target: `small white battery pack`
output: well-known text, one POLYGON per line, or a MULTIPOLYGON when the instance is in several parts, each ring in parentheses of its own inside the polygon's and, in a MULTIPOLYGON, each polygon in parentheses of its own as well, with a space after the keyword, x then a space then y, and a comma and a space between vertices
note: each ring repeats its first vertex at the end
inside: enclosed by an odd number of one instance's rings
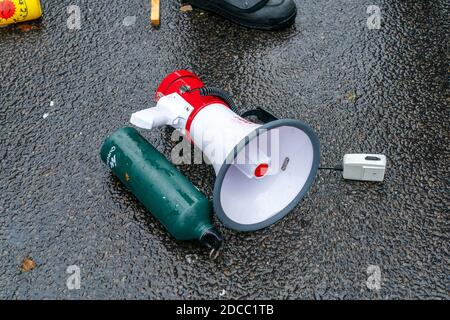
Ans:
POLYGON ((343 178, 352 180, 373 181, 383 181, 385 173, 386 167, 386 156, 377 154, 345 154, 343 161, 343 178))

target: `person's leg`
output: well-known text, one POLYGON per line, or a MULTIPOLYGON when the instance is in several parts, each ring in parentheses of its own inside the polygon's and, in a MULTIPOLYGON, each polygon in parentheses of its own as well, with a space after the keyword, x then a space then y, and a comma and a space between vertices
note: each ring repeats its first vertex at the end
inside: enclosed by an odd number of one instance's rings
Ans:
POLYGON ((190 4, 195 7, 215 13, 237 24, 250 28, 265 30, 278 30, 288 27, 294 23, 297 11, 295 4, 292 0, 182 0, 181 2, 190 4))

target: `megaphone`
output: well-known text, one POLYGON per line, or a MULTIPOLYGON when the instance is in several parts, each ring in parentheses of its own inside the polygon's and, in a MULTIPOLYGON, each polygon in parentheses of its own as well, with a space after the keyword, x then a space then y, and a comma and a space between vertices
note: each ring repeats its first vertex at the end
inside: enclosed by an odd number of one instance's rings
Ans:
POLYGON ((216 213, 225 226, 238 231, 253 231, 269 226, 282 218, 297 205, 311 187, 318 170, 320 159, 320 146, 317 136, 309 126, 301 121, 289 119, 279 119, 260 108, 247 112, 241 116, 237 114, 235 106, 230 96, 222 90, 208 87, 194 74, 183 69, 168 75, 161 83, 156 92, 157 106, 131 114, 130 122, 139 127, 146 129, 169 125, 177 129, 202 151, 206 157, 206 161, 212 164, 217 176, 214 187, 213 204, 216 213), (258 117, 263 124, 253 122, 246 119, 252 115, 258 117))

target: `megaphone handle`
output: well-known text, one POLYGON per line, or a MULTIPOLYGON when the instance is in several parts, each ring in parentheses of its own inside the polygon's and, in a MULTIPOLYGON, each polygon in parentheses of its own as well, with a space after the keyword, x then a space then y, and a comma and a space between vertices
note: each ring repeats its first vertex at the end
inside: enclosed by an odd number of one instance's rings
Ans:
POLYGON ((151 129, 163 126, 164 125, 169 124, 170 120, 170 111, 163 107, 157 106, 150 108, 146 109, 133 113, 131 117, 130 122, 134 125, 141 128, 150 130, 151 129))
POLYGON ((251 116, 255 116, 260 121, 264 123, 273 122, 271 121, 279 120, 279 118, 274 115, 266 110, 260 107, 258 107, 255 109, 249 110, 245 112, 240 116, 244 118, 251 116))

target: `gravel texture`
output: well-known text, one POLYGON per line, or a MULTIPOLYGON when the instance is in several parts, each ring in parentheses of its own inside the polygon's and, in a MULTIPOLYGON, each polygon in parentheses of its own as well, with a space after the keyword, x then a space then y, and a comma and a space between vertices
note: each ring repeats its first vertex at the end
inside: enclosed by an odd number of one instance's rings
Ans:
MULTIPOLYGON (((422 1, 379 0, 375 1, 296 1, 299 11, 295 26, 282 32, 266 33, 241 29, 222 19, 200 11, 180 12, 177 1, 162 1, 162 26, 154 30, 149 23, 149 1, 70 1, 42 0, 45 17, 27 27, 12 26, 0 29, 0 183, 0 299, 176 298, 375 299, 450 299, 449 232, 450 91, 449 86, 449 4, 448 0, 422 1), (370 152, 387 154, 388 168, 384 183, 344 182, 340 173, 320 171, 308 195, 287 217, 272 227, 254 233, 239 233, 226 229, 215 219, 227 242, 219 259, 210 261, 206 252, 195 243, 175 242, 105 167, 97 154, 105 137, 119 127, 127 125, 130 113, 153 105, 153 94, 158 84, 169 72, 186 67, 198 74, 208 83, 230 91, 243 111, 259 105, 284 118, 302 119, 315 129, 322 143, 322 165, 338 164, 345 153, 370 152), (78 3, 82 13, 81 30, 68 30, 66 7, 78 3), (367 5, 380 5, 383 22, 380 30, 367 29, 367 5), (81 268, 81 290, 68 290, 66 268, 74 264, 81 268), (381 290, 370 290, 366 284, 370 264, 381 269, 381 290), (21 262, 29 256, 37 266, 28 272, 21 271, 21 262)), ((205 164, 179 167, 210 198, 215 177, 212 168, 205 164)), ((142 133, 167 157, 175 143, 170 141, 171 131, 167 128, 142 133)))

